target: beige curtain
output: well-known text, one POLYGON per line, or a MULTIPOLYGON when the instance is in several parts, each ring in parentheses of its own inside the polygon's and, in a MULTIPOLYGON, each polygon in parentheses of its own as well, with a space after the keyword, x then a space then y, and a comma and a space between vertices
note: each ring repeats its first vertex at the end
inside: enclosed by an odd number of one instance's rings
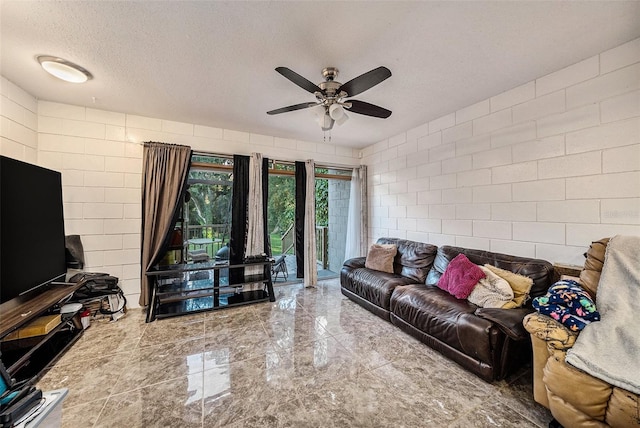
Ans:
POLYGON ((368 248, 368 190, 367 183, 368 179, 367 172, 367 165, 362 165, 358 168, 360 179, 360 193, 361 201, 360 206, 362 211, 361 216, 360 235, 361 239, 360 243, 361 247, 360 251, 363 256, 367 254, 368 248))
POLYGON ((317 284, 317 276, 316 233, 315 208, 315 165, 312 159, 305 161, 306 181, 305 216, 304 223, 304 283, 305 287, 315 287, 317 284))
MULTIPOLYGON (((248 214, 248 220, 245 256, 260 255, 264 253, 264 229, 262 179, 262 175, 263 158, 261 153, 252 153, 250 158, 249 177, 248 214)), ((245 269, 245 274, 249 275, 260 274, 264 270, 261 265, 256 267, 249 267, 245 269)))
POLYGON ((363 253, 363 239, 366 235, 363 227, 366 223, 366 210, 362 208, 367 205, 362 196, 363 188, 366 183, 366 166, 353 169, 350 187, 350 195, 347 224, 345 250, 345 260, 366 255, 366 249, 363 253))
POLYGON ((172 232, 175 214, 178 210, 182 195, 185 188, 191 160, 191 148, 187 146, 150 142, 144 143, 143 156, 142 183, 142 224, 141 247, 141 292, 139 302, 140 306, 148 306, 150 298, 150 284, 145 273, 159 262, 164 255, 166 244, 172 232))

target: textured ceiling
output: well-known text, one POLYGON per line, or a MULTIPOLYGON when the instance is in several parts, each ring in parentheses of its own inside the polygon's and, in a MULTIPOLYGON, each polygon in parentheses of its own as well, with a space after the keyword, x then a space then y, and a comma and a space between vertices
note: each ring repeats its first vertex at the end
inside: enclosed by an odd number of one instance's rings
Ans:
POLYGON ((269 117, 265 111, 301 102, 314 101, 314 97, 273 71, 276 66, 286 66, 317 84, 322 81, 321 69, 330 65, 340 69, 339 81, 344 82, 382 64, 390 69, 394 76, 355 98, 393 110, 392 116, 385 120, 350 114, 350 120, 332 131, 332 143, 353 147, 366 146, 564 67, 640 36, 640 2, 601 1, 501 2, 205 2, 7 1, 1 0, 1 74, 39 99, 152 117, 309 141, 322 141, 323 134, 308 109, 269 117), (83 85, 66 84, 44 73, 34 58, 41 54, 59 56, 82 65, 93 73, 95 79, 83 85))

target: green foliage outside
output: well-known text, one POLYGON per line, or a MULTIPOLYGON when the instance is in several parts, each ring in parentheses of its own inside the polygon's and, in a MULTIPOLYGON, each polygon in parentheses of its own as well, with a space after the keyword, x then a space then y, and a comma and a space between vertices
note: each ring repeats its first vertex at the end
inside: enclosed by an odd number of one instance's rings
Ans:
POLYGON ((281 234, 279 233, 271 233, 270 236, 270 241, 272 250, 272 254, 281 254, 282 252, 282 243, 281 234))
POLYGON ((315 183, 316 201, 316 226, 328 226, 328 214, 329 216, 328 207, 328 179, 316 179, 315 183))
POLYGON ((269 188, 267 214, 268 227, 271 233, 277 233, 281 234, 286 232, 290 225, 294 224, 295 218, 295 181, 294 177, 288 176, 271 175, 269 178, 269 188))
MULTIPOLYGON (((268 226, 271 232, 285 233, 295 220, 295 179, 290 176, 283 176, 271 175, 269 178, 268 226)), ((316 179, 315 185, 316 199, 316 224, 319 226, 328 226, 328 179, 316 179)))
MULTIPOLYGON (((199 225, 214 225, 227 224, 231 223, 232 172, 218 172, 207 170, 191 170, 189 176, 190 185, 189 190, 191 199, 188 205, 188 220, 190 226, 199 225)), ((273 253, 278 254, 282 252, 282 246, 281 237, 295 221, 295 180, 293 176, 270 175, 267 214, 267 219, 273 253)), ((320 226, 328 226, 328 179, 316 179, 315 184, 316 190, 316 224, 320 226)), ((225 228, 203 228, 198 237, 229 240, 229 236, 221 236, 225 228)), ((194 156, 196 162, 222 163, 226 160, 206 157, 196 159, 194 156)), ((281 169, 292 169, 292 166, 285 166, 281 169)))
MULTIPOLYGON (((231 174, 211 171, 195 171, 191 170, 189 179, 191 183, 189 188, 190 198, 188 205, 188 217, 190 226, 199 225, 220 225, 229 224, 231 219, 231 199, 232 189, 231 174)), ((221 227, 215 228, 204 228, 198 237, 217 239, 217 238, 229 240, 229 236, 222 236, 225 231, 228 235, 228 227, 221 227)))

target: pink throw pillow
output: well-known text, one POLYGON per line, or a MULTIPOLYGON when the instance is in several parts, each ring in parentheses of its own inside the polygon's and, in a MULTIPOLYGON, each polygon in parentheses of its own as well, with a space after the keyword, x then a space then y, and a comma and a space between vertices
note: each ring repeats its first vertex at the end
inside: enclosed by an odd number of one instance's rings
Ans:
POLYGON ((465 299, 468 297, 479 280, 485 277, 484 273, 478 266, 473 263, 463 254, 459 254, 449 263, 442 276, 437 284, 438 287, 448 292, 459 299, 465 299))

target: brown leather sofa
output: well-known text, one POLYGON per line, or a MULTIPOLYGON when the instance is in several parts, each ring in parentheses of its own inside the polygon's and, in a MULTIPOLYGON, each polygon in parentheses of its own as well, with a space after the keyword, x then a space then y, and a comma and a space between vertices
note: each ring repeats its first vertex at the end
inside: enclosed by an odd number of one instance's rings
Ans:
POLYGON ((341 271, 341 289, 343 294, 375 314, 387 320, 482 378, 489 381, 503 378, 513 369, 531 358, 528 336, 522 325, 523 318, 534 310, 529 306, 516 309, 482 309, 466 300, 459 300, 435 285, 449 263, 456 255, 463 253, 475 264, 487 263, 512 272, 531 277, 535 281, 530 294, 534 296, 543 295, 553 282, 554 274, 552 265, 546 261, 464 248, 447 246, 438 248, 432 245, 413 241, 391 238, 379 238, 378 243, 396 244, 398 249, 394 262, 394 275, 365 268, 365 257, 347 260, 341 271))
MULTIPOLYGON (((525 318, 524 323, 526 330, 530 333, 533 347, 534 391, 534 399, 549 409, 556 420, 566 428, 581 427, 640 427, 640 396, 609 384, 565 363, 566 352, 573 346, 578 335, 551 318, 537 313, 532 313, 525 318)), ((606 238, 592 243, 586 254, 585 265, 579 275, 580 283, 597 303, 597 290, 609 239, 606 238)))

